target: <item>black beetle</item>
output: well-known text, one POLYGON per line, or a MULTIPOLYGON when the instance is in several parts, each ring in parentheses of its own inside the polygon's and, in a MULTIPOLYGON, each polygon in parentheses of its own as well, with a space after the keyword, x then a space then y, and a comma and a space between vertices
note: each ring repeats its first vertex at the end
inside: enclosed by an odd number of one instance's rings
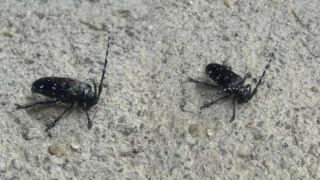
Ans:
POLYGON ((106 70, 108 54, 110 43, 111 37, 109 27, 105 27, 108 33, 108 38, 106 54, 104 65, 100 82, 99 87, 97 93, 97 86, 93 79, 89 79, 93 85, 93 86, 88 82, 82 82, 74 79, 59 77, 44 77, 37 80, 33 82, 31 90, 34 93, 38 93, 51 98, 55 98, 55 100, 41 101, 29 105, 25 105, 15 104, 18 109, 23 109, 32 107, 36 105, 41 104, 40 105, 53 104, 57 102, 62 102, 68 105, 61 115, 47 125, 46 131, 54 127, 61 117, 77 103, 86 113, 88 121, 88 129, 92 129, 92 122, 89 116, 88 111, 90 108, 98 103, 102 89, 104 77, 106 70))
POLYGON ((228 66, 224 63, 223 65, 217 64, 216 63, 208 64, 205 69, 206 73, 217 85, 209 84, 211 83, 201 82, 195 79, 188 77, 188 80, 191 82, 205 85, 212 88, 216 88, 220 87, 222 90, 218 92, 220 93, 224 92, 228 94, 214 101, 205 104, 199 109, 207 108, 217 102, 228 98, 233 96, 233 114, 229 122, 235 121, 235 102, 242 103, 247 103, 256 94, 258 86, 259 86, 266 72, 269 67, 271 62, 274 57, 274 53, 278 44, 277 44, 272 53, 269 61, 262 75, 253 91, 251 91, 251 87, 250 83, 244 86, 244 84, 247 78, 251 78, 251 74, 247 73, 243 78, 238 75, 232 71, 230 66, 228 66))

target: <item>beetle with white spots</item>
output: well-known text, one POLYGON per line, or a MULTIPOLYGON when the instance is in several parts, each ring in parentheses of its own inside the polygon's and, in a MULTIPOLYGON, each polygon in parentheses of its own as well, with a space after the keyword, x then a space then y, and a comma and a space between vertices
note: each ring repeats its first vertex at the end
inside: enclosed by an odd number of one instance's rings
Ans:
POLYGON ((77 103, 86 113, 88 121, 87 123, 88 129, 92 129, 92 121, 89 116, 88 111, 90 108, 98 103, 102 89, 104 77, 106 70, 108 54, 110 43, 111 36, 110 35, 110 31, 108 27, 106 27, 108 34, 108 39, 105 59, 104 66, 99 86, 97 91, 97 86, 95 82, 91 79, 86 82, 82 82, 77 80, 61 77, 44 77, 37 80, 33 82, 31 90, 33 93, 37 93, 55 99, 55 100, 40 101, 29 105, 25 105, 15 104, 17 107, 17 109, 24 109, 32 107, 38 105, 43 105, 54 104, 60 102, 67 104, 66 108, 61 115, 47 125, 46 131, 47 131, 54 127, 61 117, 77 103))
POLYGON ((251 78, 251 74, 247 73, 243 78, 238 75, 232 71, 230 67, 224 64, 222 65, 214 63, 207 65, 205 69, 206 73, 216 84, 216 85, 204 82, 201 82, 195 79, 189 77, 188 80, 191 82, 201 84, 213 88, 218 88, 222 89, 217 93, 222 93, 223 91, 226 95, 218 99, 205 104, 199 109, 208 108, 219 101, 226 99, 233 96, 233 114, 229 122, 235 121, 235 102, 242 103, 246 103, 253 98, 256 93, 259 86, 262 80, 265 75, 267 69, 269 68, 270 64, 274 57, 274 53, 278 44, 277 44, 272 53, 268 63, 264 70, 262 75, 256 86, 252 92, 250 84, 244 85, 247 78, 251 78))

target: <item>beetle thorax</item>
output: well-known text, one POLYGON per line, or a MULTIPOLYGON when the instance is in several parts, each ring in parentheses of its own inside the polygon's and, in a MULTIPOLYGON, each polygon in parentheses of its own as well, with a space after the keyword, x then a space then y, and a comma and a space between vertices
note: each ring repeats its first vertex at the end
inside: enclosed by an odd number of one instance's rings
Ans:
POLYGON ((251 98, 251 93, 248 89, 244 87, 240 87, 238 90, 237 94, 236 95, 238 98, 238 102, 241 103, 247 103, 251 98))
POLYGON ((92 88, 92 86, 91 85, 87 83, 84 83, 80 85, 78 89, 79 95, 78 99, 78 103, 81 107, 89 109, 93 106, 97 104, 99 98, 97 97, 96 90, 92 88))

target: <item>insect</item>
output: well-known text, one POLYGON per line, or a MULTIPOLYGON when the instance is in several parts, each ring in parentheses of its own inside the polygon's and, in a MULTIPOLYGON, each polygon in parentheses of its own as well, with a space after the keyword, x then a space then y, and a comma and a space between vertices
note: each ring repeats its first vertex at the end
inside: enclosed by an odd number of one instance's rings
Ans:
POLYGON ((94 80, 90 79, 85 82, 82 82, 75 79, 66 78, 62 77, 44 77, 37 80, 33 82, 31 90, 33 93, 37 93, 51 98, 55 98, 55 100, 40 101, 29 105, 25 105, 15 104, 18 109, 24 109, 32 107, 38 105, 43 105, 54 104, 60 102, 67 104, 67 106, 61 115, 49 123, 47 125, 46 131, 48 131, 55 126, 62 116, 76 104, 83 109, 86 113, 88 121, 87 123, 88 129, 92 129, 92 121, 89 116, 88 111, 90 108, 98 103, 102 91, 102 87, 107 65, 108 59, 108 55, 110 44, 111 37, 110 28, 106 27, 108 34, 108 39, 105 60, 101 78, 99 86, 97 92, 97 86, 94 80))
POLYGON ((256 93, 259 86, 262 80, 265 75, 266 71, 269 67, 271 62, 274 58, 274 54, 276 50, 278 43, 272 53, 267 65, 266 66, 261 77, 260 78, 255 88, 251 91, 251 84, 244 85, 247 78, 251 78, 251 73, 246 73, 243 78, 231 70, 231 67, 226 65, 224 62, 223 65, 213 63, 207 65, 205 69, 206 73, 217 85, 209 84, 211 83, 201 82, 195 79, 188 77, 188 81, 195 83, 202 84, 209 87, 214 88, 222 88, 218 93, 226 92, 226 95, 218 99, 205 104, 199 109, 208 108, 219 101, 226 99, 233 96, 233 114, 229 122, 233 122, 235 119, 235 102, 242 103, 246 103, 253 98, 256 93))

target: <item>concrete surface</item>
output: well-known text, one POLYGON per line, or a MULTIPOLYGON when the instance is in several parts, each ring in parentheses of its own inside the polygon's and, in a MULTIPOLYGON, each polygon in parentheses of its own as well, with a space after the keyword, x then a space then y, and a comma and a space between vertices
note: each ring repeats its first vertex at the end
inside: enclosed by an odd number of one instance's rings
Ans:
POLYGON ((1 103, 0 118, 0 179, 163 179, 320 179, 320 150, 319 146, 320 102, 319 88, 320 82, 320 1, 277 1, 257 0, 241 1, 107 0, 59 0, 55 1, 41 0, 0 0, 0 64, 1 76, 0 97, 1 103), (14 103, 28 104, 46 98, 30 92, 32 82, 41 77, 50 76, 68 77, 83 80, 90 78, 100 79, 107 39, 107 32, 99 30, 104 24, 111 27, 111 44, 107 72, 100 101, 89 112, 93 122, 93 129, 88 131, 86 113, 77 107, 67 113, 49 133, 45 133, 46 123, 59 115, 66 106, 62 104, 36 107, 25 110, 16 110, 14 103), (274 59, 255 97, 246 104, 236 104, 236 121, 229 123, 232 113, 232 98, 203 110, 199 109, 204 103, 219 97, 218 91, 187 82, 187 76, 212 83, 205 73, 203 68, 209 63, 222 63, 226 60, 236 73, 242 76, 249 71, 254 77, 246 81, 254 87, 278 41, 278 46, 274 59))

